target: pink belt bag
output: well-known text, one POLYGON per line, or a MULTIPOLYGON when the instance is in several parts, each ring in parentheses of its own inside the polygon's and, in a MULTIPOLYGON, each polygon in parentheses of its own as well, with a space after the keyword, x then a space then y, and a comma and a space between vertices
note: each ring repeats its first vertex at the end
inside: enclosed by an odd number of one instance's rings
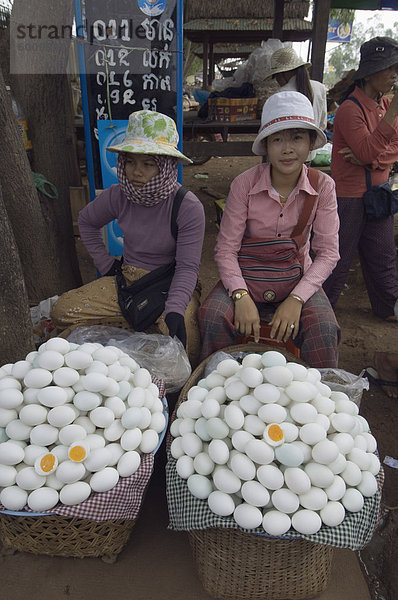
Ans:
MULTIPOLYGON (((309 196, 306 200, 298 221, 292 233, 291 238, 278 239, 260 238, 244 238, 238 254, 238 262, 250 294, 255 302, 262 302, 275 303, 282 302, 292 291, 300 280, 303 274, 303 266, 299 257, 300 250, 304 244, 303 232, 308 223, 312 210, 316 200, 316 196, 309 196)), ((308 168, 308 176, 312 187, 317 190, 319 173, 316 169, 308 168)))

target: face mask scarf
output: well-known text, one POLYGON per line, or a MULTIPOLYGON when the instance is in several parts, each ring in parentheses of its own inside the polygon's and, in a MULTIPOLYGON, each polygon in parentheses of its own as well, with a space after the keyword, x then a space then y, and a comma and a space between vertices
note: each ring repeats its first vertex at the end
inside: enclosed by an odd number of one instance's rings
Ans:
POLYGON ((175 187, 177 180, 177 168, 178 162, 176 158, 170 156, 156 155, 151 155, 158 165, 159 173, 148 182, 141 189, 136 189, 128 180, 125 173, 126 153, 119 153, 117 161, 117 175, 122 191, 131 202, 145 206, 153 206, 165 200, 171 194, 175 187))

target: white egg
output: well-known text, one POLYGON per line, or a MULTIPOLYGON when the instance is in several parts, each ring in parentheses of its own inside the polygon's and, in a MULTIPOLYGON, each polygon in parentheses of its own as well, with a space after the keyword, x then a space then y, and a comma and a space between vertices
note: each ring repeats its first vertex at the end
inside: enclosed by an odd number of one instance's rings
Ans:
POLYGON ((131 392, 132 388, 131 384, 127 381, 123 380, 119 382, 119 392, 118 397, 123 400, 126 400, 131 392))
POLYGON ((261 525, 263 518, 262 512, 256 507, 252 505, 246 503, 242 503, 237 506, 234 511, 233 515, 236 522, 240 527, 247 529, 253 529, 261 525))
POLYGON ((279 423, 279 425, 283 432, 283 437, 284 441, 289 443, 294 441, 298 438, 299 430, 298 428, 295 424, 287 422, 282 422, 284 423, 279 423))
POLYGON ((38 368, 33 368, 25 375, 24 380, 24 386, 28 388, 30 387, 35 388, 44 388, 49 385, 52 381, 52 373, 46 369, 38 368))
POLYGON ((60 444, 55 446, 54 446, 51 451, 57 458, 59 463, 63 462, 68 459, 68 447, 64 445, 60 444))
MULTIPOLYGON (((182 448, 182 437, 176 437, 172 442, 170 446, 170 452, 173 458, 178 459, 179 457, 184 455, 184 451, 182 448)), ((138 447, 138 443, 136 447, 138 447)))
POLYGON ((42 476, 46 476, 53 472, 57 469, 58 463, 58 458, 53 452, 47 452, 44 454, 36 457, 34 464, 34 468, 37 474, 42 476))
POLYGON ((152 414, 150 423, 149 428, 154 430, 158 433, 162 433, 166 426, 166 419, 165 415, 161 412, 157 412, 152 414))
POLYGON ((142 431, 138 428, 132 428, 134 429, 129 429, 125 431, 122 435, 120 439, 120 443, 123 449, 127 451, 136 450, 139 446, 141 442, 142 438, 142 431))
POLYGON ((107 377, 107 385, 103 390, 102 388, 101 394, 106 397, 110 397, 118 395, 119 391, 119 383, 110 377, 107 377))
POLYGON ((32 429, 32 427, 24 424, 23 422, 17 419, 7 424, 6 429, 5 427, 6 434, 11 440, 22 441, 29 440, 30 433, 32 429))
POLYGON ((286 365, 286 360, 283 354, 279 352, 275 351, 266 351, 261 356, 261 361, 264 367, 282 366, 286 365))
POLYGON ((260 407, 258 411, 258 417, 266 423, 270 424, 271 423, 281 424, 286 419, 287 413, 286 409, 278 404, 274 403, 269 404, 265 404, 260 407))
POLYGON ((47 420, 48 410, 44 407, 40 405, 30 404, 32 405, 23 406, 19 413, 19 419, 26 425, 30 426, 34 426, 43 423, 47 420))
POLYGON ((348 486, 357 486, 360 482, 362 478, 362 474, 360 468, 356 464, 351 461, 347 460, 345 468, 341 473, 341 476, 344 480, 348 486))
POLYGON ((13 364, 11 372, 12 377, 16 379, 23 380, 28 371, 30 371, 32 367, 31 363, 27 360, 21 360, 13 364))
POLYGON ((224 415, 224 419, 228 426, 232 429, 238 430, 242 428, 244 423, 245 417, 243 411, 237 406, 233 405, 229 405, 225 407, 224 415))
POLYGON ((268 491, 262 484, 257 481, 247 481, 242 484, 241 493, 243 498, 248 504, 259 507, 263 507, 267 505, 270 500, 270 495, 268 491))
POLYGON ((254 438, 253 434, 243 430, 239 430, 235 432, 234 432, 231 439, 233 447, 240 452, 244 452, 247 442, 254 439, 254 438))
POLYGON ((260 465, 265 464, 270 464, 274 459, 274 451, 272 447, 262 440, 256 439, 252 439, 247 442, 244 448, 244 451, 247 456, 256 463, 260 465))
POLYGON ((221 405, 225 402, 227 397, 226 394, 224 387, 219 386, 215 386, 217 387, 211 389, 208 393, 206 397, 207 398, 215 398, 221 405))
MULTIPOLYGON (((86 375, 90 375, 90 376, 94 375, 99 374, 106 376, 108 375, 108 370, 109 372, 108 366, 103 363, 103 362, 95 360, 93 360, 93 361, 85 370, 86 375)), ((105 388, 106 384, 105 380, 102 380, 105 388)), ((98 390, 92 390, 95 391, 100 391, 98 390)))
MULTIPOLYGON (((194 457, 193 462, 193 466, 196 473, 206 476, 211 474, 213 471, 215 466, 215 462, 211 458, 207 452, 202 452, 194 457)), ((228 459, 229 457, 229 450, 228 452, 228 459)), ((214 442, 218 442, 215 439, 214 442)))
POLYGON ((365 451, 355 447, 349 453, 346 457, 348 460, 356 464, 361 470, 361 471, 365 471, 369 469, 370 463, 370 455, 365 451))
POLYGON ((322 524, 321 518, 317 512, 310 510, 306 509, 302 509, 293 514, 291 519, 293 528, 300 533, 307 535, 315 534, 321 528, 322 524))
POLYGON ((90 496, 91 492, 91 488, 89 484, 83 481, 79 481, 74 483, 65 485, 60 491, 59 498, 62 503, 66 505, 74 505, 79 504, 85 500, 90 496))
POLYGON ((42 446, 48 446, 55 443, 58 440, 59 430, 55 427, 49 424, 44 423, 33 427, 30 433, 30 440, 31 444, 42 446))
POLYGON ((364 503, 364 499, 362 493, 358 490, 352 487, 347 489, 344 495, 341 500, 341 502, 346 510, 352 512, 356 512, 360 511, 363 507, 364 503))
POLYGON ((14 409, 22 405, 24 399, 23 394, 21 391, 15 388, 8 388, 0 390, 0 408, 7 409, 14 409))
POLYGON ((100 471, 95 472, 90 479, 90 485, 93 491, 99 492, 103 492, 108 491, 116 486, 119 480, 119 474, 116 468, 110 467, 106 467, 100 471))
POLYGON ((98 393, 90 392, 84 390, 76 393, 73 399, 73 404, 80 410, 87 412, 96 408, 99 407, 102 401, 101 397, 98 393))
POLYGON ((62 354, 66 354, 70 349, 70 344, 66 339, 58 337, 53 337, 55 338, 50 338, 45 344, 45 348, 46 350, 51 351, 58 352, 62 354))
POLYGON ((181 443, 184 453, 193 458, 202 451, 203 447, 203 443, 199 436, 192 432, 188 432, 182 436, 182 440, 181 443))
POLYGON ((325 507, 328 501, 328 497, 325 491, 317 487, 312 487, 308 491, 304 493, 299 495, 299 500, 302 507, 312 510, 320 510, 325 507))
POLYGON ((25 358, 26 360, 27 361, 32 364, 32 363, 37 356, 38 358, 38 354, 40 354, 36 351, 32 351, 27 354, 25 358))
POLYGON ((114 397, 108 397, 105 399, 104 406, 110 409, 114 414, 115 418, 120 419, 123 414, 124 414, 126 410, 126 406, 124 402, 121 398, 117 396, 112 396, 114 397))
POLYGON ((181 421, 179 429, 179 435, 183 435, 187 433, 191 433, 195 431, 195 420, 189 417, 184 417, 184 418, 179 421, 181 421))
POLYGON ((104 406, 100 406, 89 412, 89 417, 96 427, 102 428, 109 427, 113 422, 115 418, 114 414, 112 410, 104 406))
POLYGON ((90 417, 84 416, 79 416, 74 420, 73 424, 82 426, 88 434, 91 434, 96 432, 96 428, 95 426, 89 418, 90 417))
POLYGON ((0 493, 0 502, 6 510, 21 511, 25 506, 27 502, 28 494, 25 490, 17 486, 11 486, 3 489, 0 493))
POLYGON ((238 452, 232 456, 230 460, 230 467, 233 472, 241 479, 245 481, 252 480, 255 478, 256 472, 256 468, 254 462, 246 455, 238 452))
POLYGON ((157 432, 148 428, 147 430, 143 431, 142 438, 139 448, 141 452, 145 453, 149 453, 153 452, 156 448, 159 441, 159 437, 157 432))
POLYGON ((64 355, 65 364, 69 367, 73 369, 80 370, 86 369, 93 361, 92 355, 86 352, 79 350, 75 350, 64 355))
POLYGON ((96 430, 96 432, 92 434, 88 434, 86 438, 85 439, 85 443, 86 441, 89 445, 91 451, 97 448, 101 448, 105 446, 105 440, 103 436, 104 435, 99 434, 98 432, 103 430, 96 430))
POLYGON ((118 360, 118 354, 113 350, 106 347, 101 347, 93 352, 92 355, 93 359, 97 361, 102 362, 107 365, 111 365, 118 360))
POLYGON ((274 465, 264 465, 260 466, 257 470, 257 478, 260 483, 265 487, 270 490, 276 490, 282 487, 284 483, 284 477, 282 473, 278 467, 274 465))
POLYGON ((296 494, 304 494, 308 492, 311 488, 311 482, 310 478, 307 473, 300 468, 294 467, 289 467, 285 469, 284 476, 285 482, 287 486, 290 490, 296 494))
POLYGON ((250 388, 254 388, 259 385, 263 383, 263 376, 262 372, 258 368, 247 366, 243 366, 238 373, 239 377, 244 384, 250 388))
POLYGON ((108 466, 116 466, 121 457, 125 454, 125 452, 121 446, 119 442, 111 442, 106 445, 106 447, 110 452, 112 457, 110 462, 108 466))
MULTIPOLYGON (((200 409, 199 409, 201 413, 198 418, 202 416, 207 419, 219 416, 220 410, 220 405, 218 401, 214 398, 206 398, 200 405, 200 409)), ((189 415, 189 411, 185 411, 188 416, 193 416, 189 415)))
POLYGON ((345 432, 347 433, 352 431, 354 427, 355 423, 353 416, 345 413, 337 413, 331 416, 331 422, 335 430, 339 432, 345 432))
POLYGON ((289 514, 293 513, 298 510, 299 506, 299 497, 293 492, 289 489, 285 488, 281 488, 276 490, 272 493, 271 498, 273 504, 276 509, 282 512, 289 514))
POLYGON ((15 483, 17 472, 16 468, 13 466, 0 464, 0 487, 4 487, 13 486, 15 483))
POLYGON ((235 374, 241 367, 241 366, 236 360, 232 359, 226 359, 221 361, 217 364, 216 371, 224 377, 229 377, 235 374))
POLYGON ((233 499, 230 495, 220 491, 216 490, 211 492, 207 498, 209 507, 212 512, 220 516, 229 516, 234 512, 235 508, 235 504, 233 499))
POLYGON ((55 384, 61 387, 67 387, 75 385, 79 380, 80 376, 78 371, 69 367, 61 367, 53 372, 53 380, 55 384))
POLYGON ((52 408, 53 407, 63 405, 68 401, 68 395, 65 389, 61 387, 57 386, 48 386, 40 389, 37 395, 38 401, 45 406, 52 408))
POLYGON ((16 465, 22 461, 23 461, 25 453, 24 449, 11 442, 3 442, 0 446, 0 463, 4 465, 16 465))
POLYGON ((145 400, 146 398, 145 389, 141 387, 136 387, 134 388, 133 388, 128 396, 127 402, 130 407, 140 407, 144 406, 145 400))
POLYGON ((17 473, 16 478, 16 484, 21 488, 25 490, 33 490, 38 488, 44 485, 46 478, 37 474, 34 468, 30 466, 22 469, 17 473))
POLYGON ((331 399, 325 396, 318 394, 311 402, 313 406, 317 409, 318 413, 328 416, 332 414, 335 410, 335 402, 331 399))
POLYGON ((205 388, 202 388, 198 386, 193 386, 188 390, 187 395, 187 402, 194 401, 195 403, 198 402, 202 403, 206 397, 208 392, 205 388))
POLYGON ((23 392, 24 399, 23 401, 25 405, 32 404, 36 404, 38 403, 37 399, 38 391, 39 393, 39 388, 26 388, 23 392))
MULTIPOLYGON (((297 402, 291 406, 290 410, 290 414, 296 423, 303 424, 314 423, 318 414, 316 408, 312 405, 308 403, 303 403, 297 402)), ((294 382, 297 383, 302 383, 300 382, 294 382)))
POLYGON ((207 420, 206 427, 207 432, 210 437, 214 439, 222 439, 226 437, 229 433, 229 427, 221 418, 215 417, 207 420))
POLYGON ((333 501, 329 501, 324 508, 320 510, 320 516, 324 524, 328 526, 333 527, 337 526, 343 522, 345 515, 345 510, 343 505, 339 502, 333 501))
POLYGON ((60 429, 59 434, 59 440, 61 444, 68 446, 77 441, 80 441, 85 439, 87 435, 85 428, 80 425, 70 424, 60 429))
POLYGON ((195 471, 193 462, 194 462, 192 457, 186 455, 182 455, 184 456, 179 457, 176 463, 176 470, 179 476, 183 479, 188 479, 195 471))
POLYGON ((377 481, 375 477, 372 473, 368 471, 364 471, 360 482, 357 486, 357 488, 361 493, 365 497, 370 497, 376 494, 378 490, 378 485, 377 481))
POLYGON ((244 411, 248 414, 252 414, 257 415, 259 409, 262 405, 262 403, 258 400, 251 394, 249 394, 240 398, 239 403, 239 405, 243 411, 244 411))
POLYGON ((8 423, 18 418, 18 414, 16 410, 12 409, 8 409, 0 408, 0 427, 4 428, 5 427, 6 427, 8 423))
MULTIPOLYGON (((108 379, 106 375, 102 373, 96 372, 90 372, 85 375, 80 377, 80 381, 84 389, 91 392, 96 392, 94 393, 100 392, 105 389, 108 385, 108 379)), ((91 364, 90 370, 93 366, 91 364)))
POLYGON ((291 520, 289 516, 285 513, 275 510, 270 510, 265 513, 263 518, 262 523, 264 529, 269 535, 276 536, 281 536, 289 530, 291 526, 291 520))
POLYGON ((275 446, 275 458, 283 465, 293 467, 297 467, 304 462, 304 456, 302 450, 293 442, 291 443, 285 443, 279 446, 275 446))
POLYGON ((55 473, 57 478, 62 482, 66 484, 73 483, 78 481, 84 478, 86 474, 86 469, 82 463, 75 462, 68 460, 60 463, 57 468, 55 473))
POLYGON ((333 484, 334 478, 334 474, 328 466, 324 465, 314 462, 310 462, 304 465, 304 470, 310 480, 312 485, 317 487, 324 488, 328 487, 333 484))
POLYGON ((59 491, 63 488, 65 484, 58 479, 54 473, 52 473, 46 477, 46 482, 45 487, 47 487, 59 491))
POLYGON ((300 439, 305 443, 310 445, 314 445, 320 441, 326 438, 326 431, 322 426, 315 423, 304 424, 300 429, 299 434, 300 439))
POLYGON ((257 369, 262 369, 263 365, 261 361, 261 355, 259 354, 253 353, 249 353, 244 356, 242 360, 242 367, 251 367, 257 369))
POLYGON ((308 381, 307 376, 307 368, 303 365, 297 363, 291 362, 287 362, 286 367, 292 372, 294 380, 299 381, 308 381))
POLYGON ((138 469, 141 463, 141 457, 139 453, 135 451, 128 451, 123 454, 119 459, 117 463, 117 470, 121 477, 127 477, 133 475, 138 469))
POLYGON ((252 415, 250 414, 245 416, 244 421, 243 429, 248 432, 255 436, 262 436, 266 428, 264 421, 256 415, 252 415))
POLYGON ((152 380, 150 372, 145 368, 139 368, 139 369, 135 371, 132 378, 133 380, 134 385, 139 387, 146 388, 151 384, 152 380))
POLYGON ((305 403, 309 402, 314 399, 318 395, 318 391, 315 385, 307 381, 291 381, 293 382, 284 389, 286 393, 294 402, 301 403, 305 403))
POLYGON ((109 427, 104 428, 104 437, 107 441, 112 442, 119 440, 125 431, 125 429, 122 425, 120 420, 118 419, 117 419, 113 421, 109 427))
POLYGON ((336 433, 331 435, 330 438, 338 447, 341 453, 345 454, 350 453, 354 446, 354 439, 349 433, 345 433, 341 432, 342 433, 336 433))
POLYGON ((253 394, 256 399, 260 402, 265 404, 272 403, 277 403, 280 397, 280 392, 278 388, 274 385, 270 383, 264 383, 259 385, 254 389, 253 394))
POLYGON ((370 462, 369 471, 375 476, 379 473, 380 469, 380 462, 378 458, 375 454, 370 454, 370 462))
POLYGON ((84 466, 88 471, 92 472, 96 472, 101 470, 110 465, 112 458, 112 453, 107 446, 100 448, 96 448, 90 451, 90 452, 84 461, 84 466))
POLYGON ((249 388, 244 382, 237 379, 237 380, 225 385, 225 390, 227 397, 231 400, 239 400, 243 396, 249 394, 249 388))
MULTIPOLYGON (((230 455, 229 447, 223 440, 213 439, 210 443, 207 450, 210 458, 215 464, 222 465, 227 463, 229 459, 230 455)), ((200 450, 195 456, 201 452, 200 450)))
POLYGON ((313 446, 312 451, 312 457, 314 461, 323 464, 328 464, 332 462, 337 458, 339 453, 339 449, 337 445, 330 440, 326 439, 322 440, 313 446))
MULTIPOLYGON (((0 378, 0 391, 8 389, 16 389, 20 391, 21 389, 21 383, 15 378, 11 376, 5 376, 2 378, 0 378)), ((10 372, 11 374, 12 366, 14 365, 10 365, 10 372)), ((4 366, 1 368, 4 369, 4 366)))
POLYGON ((333 481, 331 485, 327 487, 325 487, 325 491, 327 495, 329 500, 333 501, 337 501, 341 499, 344 495, 346 491, 347 487, 345 481, 339 475, 335 475, 333 481))
POLYGON ((239 491, 241 487, 241 481, 239 477, 229 469, 225 467, 222 467, 214 471, 213 476, 213 482, 216 488, 221 491, 229 494, 233 494, 239 491))
POLYGON ((54 489, 50 488, 41 488, 32 491, 29 495, 27 501, 28 506, 31 510, 40 512, 46 510, 53 508, 59 501, 59 496, 58 492, 54 489))
POLYGON ((39 354, 37 361, 40 368, 41 368, 53 371, 63 366, 64 362, 64 357, 61 353, 51 350, 45 350, 39 354))

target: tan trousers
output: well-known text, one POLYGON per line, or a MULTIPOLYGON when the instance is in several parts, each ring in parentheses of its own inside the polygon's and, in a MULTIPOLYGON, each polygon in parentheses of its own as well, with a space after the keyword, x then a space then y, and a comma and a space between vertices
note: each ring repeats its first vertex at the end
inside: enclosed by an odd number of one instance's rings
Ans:
MULTIPOLYGON (((81 287, 63 293, 53 307, 51 316, 55 326, 59 329, 74 328, 80 325, 89 325, 100 324, 131 329, 121 313, 118 302, 116 281, 114 275, 97 279, 81 287)), ((200 349, 200 337, 197 316, 197 311, 200 304, 201 287, 198 282, 185 312, 185 323, 187 334, 187 353, 193 369, 198 365, 200 349)), ((122 265, 122 271, 128 285, 145 275, 149 271, 128 265, 122 265)), ((168 329, 162 315, 146 332, 168 335, 168 329)))

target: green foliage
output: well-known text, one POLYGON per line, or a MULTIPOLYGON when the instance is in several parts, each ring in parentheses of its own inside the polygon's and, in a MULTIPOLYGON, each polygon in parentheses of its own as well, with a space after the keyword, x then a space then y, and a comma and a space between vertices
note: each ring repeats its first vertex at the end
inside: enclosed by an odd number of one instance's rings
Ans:
POLYGON ((339 20, 340 21, 344 24, 352 23, 354 18, 355 12, 355 10, 343 9, 331 9, 329 15, 331 19, 339 20))

